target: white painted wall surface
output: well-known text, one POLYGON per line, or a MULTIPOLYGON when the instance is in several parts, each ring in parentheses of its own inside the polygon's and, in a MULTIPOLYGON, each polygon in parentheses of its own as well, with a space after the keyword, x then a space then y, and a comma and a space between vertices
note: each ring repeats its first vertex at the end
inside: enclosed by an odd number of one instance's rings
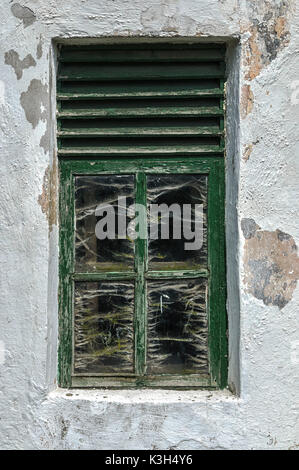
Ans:
POLYGON ((295 0, 147 0, 70 0, 63 2, 56 0, 2 0, 0 8, 0 179, 0 252, 1 262, 0 369, 0 449, 295 449, 299 447, 298 424, 298 391, 299 348, 298 325, 299 293, 297 282, 299 271, 297 248, 299 241, 299 154, 299 73, 298 44, 299 10, 295 0), (130 391, 99 391, 58 390, 56 384, 58 252, 57 201, 57 179, 55 147, 55 50, 53 40, 89 37, 111 40, 161 38, 200 40, 222 39, 230 43, 228 56, 227 183, 228 270, 228 306, 230 349, 230 391, 207 392, 201 391, 177 392, 152 390, 130 391))

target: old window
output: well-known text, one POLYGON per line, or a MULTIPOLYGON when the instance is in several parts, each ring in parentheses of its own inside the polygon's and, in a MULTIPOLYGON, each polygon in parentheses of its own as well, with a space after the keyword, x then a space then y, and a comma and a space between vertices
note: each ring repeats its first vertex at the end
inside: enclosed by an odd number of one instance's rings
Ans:
POLYGON ((224 127, 223 104, 225 48, 221 45, 206 44, 202 45, 182 45, 62 46, 59 51, 58 87, 58 147, 60 166, 60 317, 59 373, 61 386, 94 387, 225 387, 227 365, 226 344, 224 233, 224 127))

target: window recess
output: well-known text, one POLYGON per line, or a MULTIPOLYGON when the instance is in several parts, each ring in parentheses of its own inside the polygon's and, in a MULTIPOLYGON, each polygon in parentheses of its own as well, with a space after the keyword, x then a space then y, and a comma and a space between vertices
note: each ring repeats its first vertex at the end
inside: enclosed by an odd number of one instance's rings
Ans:
POLYGON ((116 46, 60 46, 57 89, 58 109, 58 148, 60 167, 60 313, 59 382, 62 387, 144 387, 175 388, 226 387, 227 356, 225 294, 224 209, 224 115, 223 111, 225 68, 223 45, 206 44, 202 45, 116 46), (98 208, 106 204, 114 217, 110 225, 118 236, 105 238, 101 235, 106 213, 98 208), (156 206, 170 209, 167 214, 155 213, 156 206))

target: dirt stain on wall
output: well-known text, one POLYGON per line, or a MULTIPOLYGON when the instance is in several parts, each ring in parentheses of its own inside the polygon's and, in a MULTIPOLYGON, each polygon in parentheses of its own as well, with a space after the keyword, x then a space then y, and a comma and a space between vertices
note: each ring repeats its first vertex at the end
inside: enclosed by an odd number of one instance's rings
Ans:
POLYGON ((245 119, 248 114, 252 112, 254 101, 254 96, 251 90, 250 85, 245 85, 242 87, 241 98, 241 115, 242 119, 245 119))
MULTIPOLYGON (((40 140, 40 146, 44 148, 44 152, 49 151, 50 143, 50 103, 47 85, 43 85, 41 81, 33 78, 27 90, 21 94, 20 101, 25 112, 26 118, 31 124, 33 128, 36 128, 40 121, 45 122, 47 124, 45 132, 40 140)), ((58 177, 56 156, 54 154, 53 164, 46 169, 43 181, 42 191, 38 198, 38 203, 40 204, 42 211, 47 217, 49 225, 49 230, 51 233, 53 225, 56 225, 57 221, 57 183, 58 177)), ((51 79, 49 84, 51 88, 51 79)))
POLYGON ((46 216, 48 221, 49 227, 49 231, 52 232, 53 225, 57 225, 57 187, 58 175, 56 158, 54 158, 52 167, 48 166, 46 169, 45 174, 43 180, 42 193, 39 195, 38 202, 40 204, 42 211, 46 216))
POLYGON ((261 230, 253 219, 242 219, 241 226, 245 238, 244 257, 245 273, 244 280, 248 291, 258 299, 262 300, 265 305, 275 305, 282 309, 291 299, 299 278, 299 258, 297 252, 297 247, 292 236, 277 229, 275 232, 261 230))
POLYGON ((43 51, 43 45, 41 37, 40 38, 40 39, 37 45, 36 55, 37 59, 40 59, 42 57, 43 51))

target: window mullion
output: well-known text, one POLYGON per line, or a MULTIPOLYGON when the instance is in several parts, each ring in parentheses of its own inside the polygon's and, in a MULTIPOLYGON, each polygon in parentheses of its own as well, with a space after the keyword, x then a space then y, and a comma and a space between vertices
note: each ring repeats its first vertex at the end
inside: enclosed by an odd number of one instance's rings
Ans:
MULTIPOLYGON (((145 371, 146 355, 146 297, 145 274, 147 266, 147 239, 141 237, 143 230, 140 230, 141 227, 136 227, 139 231, 139 235, 136 239, 135 246, 135 267, 136 273, 135 298, 135 323, 134 327, 135 335, 135 371, 137 375, 144 375, 145 371)), ((138 222, 143 225, 143 229, 147 227, 146 210, 146 177, 144 173, 138 173, 136 175, 136 205, 144 206, 144 210, 137 210, 138 222)))

